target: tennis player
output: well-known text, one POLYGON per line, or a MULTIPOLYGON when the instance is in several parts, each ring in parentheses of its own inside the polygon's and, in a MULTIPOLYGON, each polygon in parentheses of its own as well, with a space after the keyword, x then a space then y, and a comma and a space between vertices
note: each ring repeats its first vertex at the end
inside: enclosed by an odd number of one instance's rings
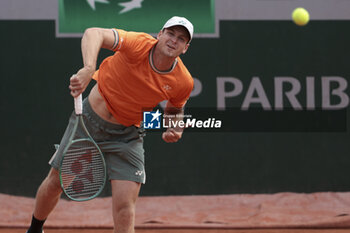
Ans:
MULTIPOLYGON (((151 110, 163 100, 168 100, 164 113, 181 114, 193 88, 193 80, 189 72, 179 57, 187 51, 193 35, 193 25, 186 18, 174 16, 168 20, 155 38, 145 33, 130 32, 119 29, 90 28, 85 31, 81 42, 81 46, 84 66, 70 80, 69 88, 73 97, 79 96, 85 90, 93 77, 97 82, 83 104, 85 123, 94 140, 100 144, 105 156, 109 177, 112 189, 112 202, 114 226, 114 233, 134 233, 135 209, 135 203, 140 191, 141 184, 145 183, 146 176, 144 167, 143 130, 141 130, 142 112, 151 110), (101 48, 109 49, 115 52, 113 56, 107 57, 96 72, 97 57, 101 48)), ((26 233, 42 233, 45 221, 58 202, 62 192, 60 185, 58 170, 62 154, 57 151, 49 162, 52 167, 48 175, 38 189, 31 225, 26 233)), ((163 140, 169 143, 176 142, 182 137, 183 129, 168 128, 162 135, 163 140)), ((72 114, 69 124, 61 142, 69 135, 70 128, 76 116, 72 114)))

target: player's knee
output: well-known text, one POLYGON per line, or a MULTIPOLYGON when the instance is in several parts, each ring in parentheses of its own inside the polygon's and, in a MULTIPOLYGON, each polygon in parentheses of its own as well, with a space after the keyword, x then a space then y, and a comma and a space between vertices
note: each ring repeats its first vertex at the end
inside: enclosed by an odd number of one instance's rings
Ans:
POLYGON ((119 222, 123 222, 124 224, 128 224, 128 223, 132 222, 135 216, 135 209, 133 205, 129 205, 128 204, 124 205, 116 207, 116 216, 119 222))

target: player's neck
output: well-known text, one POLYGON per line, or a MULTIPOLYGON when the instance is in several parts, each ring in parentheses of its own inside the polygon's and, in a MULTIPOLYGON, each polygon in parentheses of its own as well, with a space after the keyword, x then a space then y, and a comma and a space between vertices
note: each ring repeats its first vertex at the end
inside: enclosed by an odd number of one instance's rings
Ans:
POLYGON ((158 49, 157 50, 157 46, 156 45, 153 49, 152 55, 151 58, 156 69, 160 71, 166 71, 171 70, 173 66, 176 59, 176 58, 171 57, 167 56, 164 54, 158 49))

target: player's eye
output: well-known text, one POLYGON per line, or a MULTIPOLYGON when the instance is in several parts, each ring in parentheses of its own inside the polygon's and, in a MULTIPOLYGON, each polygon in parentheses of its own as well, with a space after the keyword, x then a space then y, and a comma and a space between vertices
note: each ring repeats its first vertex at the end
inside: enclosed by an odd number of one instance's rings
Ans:
POLYGON ((181 37, 179 37, 179 39, 181 42, 185 42, 185 38, 181 37))

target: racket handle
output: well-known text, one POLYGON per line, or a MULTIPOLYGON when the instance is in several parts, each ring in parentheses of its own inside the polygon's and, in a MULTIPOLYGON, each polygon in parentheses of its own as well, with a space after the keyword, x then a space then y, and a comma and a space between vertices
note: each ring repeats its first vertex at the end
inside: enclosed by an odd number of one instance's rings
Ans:
POLYGON ((74 98, 74 102, 75 112, 77 115, 81 115, 82 113, 82 94, 78 95, 80 96, 74 98))

